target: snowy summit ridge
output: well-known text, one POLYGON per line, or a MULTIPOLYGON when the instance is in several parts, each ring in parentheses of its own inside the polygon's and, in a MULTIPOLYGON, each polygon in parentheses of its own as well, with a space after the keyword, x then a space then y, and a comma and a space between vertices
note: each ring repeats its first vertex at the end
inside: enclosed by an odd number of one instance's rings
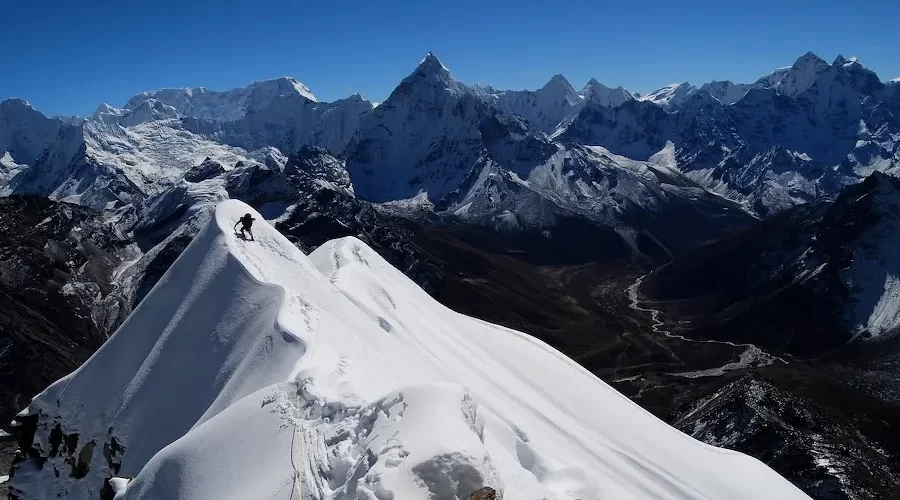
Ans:
POLYGON ((753 498, 804 499, 806 495, 754 458, 700 443, 663 423, 549 346, 525 334, 458 314, 440 305, 357 238, 330 241, 307 257, 246 204, 225 200, 210 221, 124 324, 87 363, 40 394, 17 419, 36 423, 35 443, 47 443, 55 423, 66 437, 64 447, 39 468, 35 459, 19 463, 11 483, 19 498, 95 498, 106 477, 135 477, 126 487, 117 479, 118 498, 228 499, 233 498, 399 499, 462 498, 485 484, 501 491, 505 498, 520 500, 594 498, 638 499, 753 498), (254 227, 255 241, 240 241, 231 230, 235 220, 248 211, 260 220, 254 227))
POLYGON ((225 91, 213 91, 202 87, 174 89, 163 89, 141 93, 131 98, 124 109, 135 109, 150 98, 172 107, 182 116, 189 116, 207 120, 222 122, 235 121, 245 117, 248 112, 264 110, 275 98, 296 95, 314 102, 319 101, 306 86, 292 77, 283 77, 275 79, 255 82, 248 86, 225 91))

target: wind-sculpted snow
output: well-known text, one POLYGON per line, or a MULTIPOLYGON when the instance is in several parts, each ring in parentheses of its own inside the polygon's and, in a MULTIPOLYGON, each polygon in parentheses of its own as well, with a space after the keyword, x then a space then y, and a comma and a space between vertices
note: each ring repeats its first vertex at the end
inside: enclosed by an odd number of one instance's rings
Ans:
POLYGON ((439 304, 355 237, 333 240, 306 256, 241 201, 225 201, 218 206, 212 219, 111 339, 83 366, 47 389, 17 418, 24 423, 36 420, 37 429, 30 459, 17 465, 11 484, 21 498, 95 498, 107 477, 135 477, 118 498, 223 499, 227 498, 382 499, 461 499, 482 486, 493 486, 510 499, 614 498, 619 499, 806 498, 800 491, 754 458, 705 445, 671 428, 544 343, 522 333, 460 315, 439 304), (257 218, 252 241, 237 237, 231 227, 247 211, 257 218))

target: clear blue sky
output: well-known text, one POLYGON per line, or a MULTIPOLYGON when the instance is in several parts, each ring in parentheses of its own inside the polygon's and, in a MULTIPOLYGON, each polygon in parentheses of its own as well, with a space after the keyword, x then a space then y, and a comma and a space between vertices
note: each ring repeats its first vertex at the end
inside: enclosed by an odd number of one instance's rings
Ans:
POLYGON ((793 2, 788 1, 716 2, 687 0, 642 2, 479 0, 393 2, 317 1, 215 1, 163 0, 143 2, 100 0, 9 0, 0 10, 0 99, 22 96, 47 115, 70 114, 89 115, 100 101, 120 106, 136 92, 165 87, 205 86, 218 91, 245 85, 252 81, 290 75, 304 82, 321 100, 333 100, 358 92, 368 99, 382 101, 428 51, 432 51, 465 83, 488 83, 497 88, 539 88, 555 73, 563 73, 577 88, 593 77, 610 86, 622 85, 634 91, 649 91, 679 80, 697 84, 714 79, 752 81, 775 68, 788 65, 809 49, 830 62, 838 54, 855 55, 885 81, 900 76, 900 4, 897 0, 793 2))

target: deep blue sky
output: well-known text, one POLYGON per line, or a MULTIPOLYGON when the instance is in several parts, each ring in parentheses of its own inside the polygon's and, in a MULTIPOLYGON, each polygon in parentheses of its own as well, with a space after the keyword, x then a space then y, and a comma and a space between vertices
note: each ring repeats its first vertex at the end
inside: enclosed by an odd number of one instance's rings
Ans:
POLYGON ((750 82, 779 66, 786 66, 810 49, 831 63, 836 54, 855 55, 885 81, 900 76, 900 4, 897 0, 793 2, 788 1, 718 2, 685 0, 629 2, 619 1, 525 2, 518 0, 379 2, 331 1, 191 1, 11 0, 0 7, 0 99, 22 96, 47 115, 68 114, 89 115, 100 101, 120 106, 136 92, 164 87, 205 86, 218 91, 245 85, 252 81, 288 75, 303 81, 321 100, 333 100, 358 92, 368 99, 382 101, 428 51, 434 51, 457 78, 467 83, 488 83, 497 88, 539 88, 555 73, 563 73, 578 89, 592 76, 608 85, 646 92, 680 80, 698 84, 715 78, 750 82))

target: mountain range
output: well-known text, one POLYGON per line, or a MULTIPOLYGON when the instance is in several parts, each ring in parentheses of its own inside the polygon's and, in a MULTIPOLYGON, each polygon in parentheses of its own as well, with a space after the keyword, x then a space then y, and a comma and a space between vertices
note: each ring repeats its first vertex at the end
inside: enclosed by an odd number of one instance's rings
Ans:
MULTIPOLYGON (((0 211, 24 211, 9 227, 20 232, 36 221, 54 221, 29 239, 29 258, 20 260, 15 240, 3 241, 0 270, 16 270, 4 293, 17 312, 10 326, 39 316, 50 328, 9 337, 7 344, 16 361, 4 376, 0 414, 13 415, 48 377, 22 377, 23 367, 36 362, 59 378, 76 366, 144 302, 196 238, 215 227, 217 205, 227 199, 242 199, 299 249, 315 253, 336 238, 355 236, 404 274, 434 298, 461 312, 533 334, 572 358, 651 411, 694 437, 757 456, 817 500, 892 496, 892 458, 900 452, 888 429, 900 422, 893 373, 900 318, 894 238, 900 156, 900 81, 884 82, 853 58, 827 62, 810 53, 752 83, 675 84, 643 96, 593 80, 578 90, 559 74, 538 90, 500 90, 461 82, 431 53, 378 106, 355 95, 328 104, 296 79, 285 77, 223 92, 197 88, 143 91, 119 108, 102 103, 89 119, 48 118, 19 98, 0 102, 0 193, 10 200, 0 211), (833 451, 853 440, 879 471, 863 474, 833 451), (820 397, 832 382, 866 401, 855 410, 842 407, 850 396, 820 397), (50 265, 57 269, 44 287, 30 270, 50 265), (61 324, 82 317, 73 342, 61 324), (38 343, 53 346, 51 356, 30 348, 38 343), (879 414, 879 423, 862 424, 869 414, 879 414)), ((56 423, 85 437, 59 457, 75 471, 85 442, 103 443, 114 456, 117 445, 85 420, 67 413, 56 423)), ((52 439, 54 422, 34 409, 52 407, 46 394, 19 425, 41 424, 31 439, 52 439)), ((13 484, 24 499, 46 471, 29 480, 20 474, 13 484)), ((121 461, 95 455, 90 470, 105 474, 121 461)), ((147 449, 127 469, 136 474, 156 450, 147 449)), ((48 459, 42 444, 26 457, 34 463, 48 459)), ((167 436, 145 446, 161 448, 178 436, 167 436)), ((170 460, 191 452, 191 438, 170 460)), ((50 482, 66 490, 72 482, 50 482)))

